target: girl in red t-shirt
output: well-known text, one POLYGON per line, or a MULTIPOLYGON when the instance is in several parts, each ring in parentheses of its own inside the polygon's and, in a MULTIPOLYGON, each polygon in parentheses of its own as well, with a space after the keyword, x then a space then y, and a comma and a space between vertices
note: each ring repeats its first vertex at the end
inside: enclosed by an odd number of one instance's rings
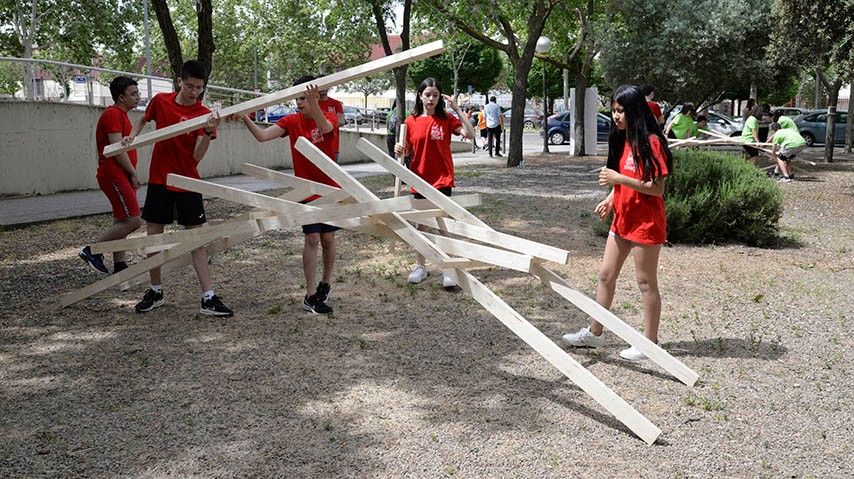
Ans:
MULTIPOLYGON (((661 305, 661 300, 657 280, 657 271, 660 249, 666 238, 666 221, 663 198, 665 177, 672 171, 672 157, 659 125, 646 104, 646 99, 636 87, 627 85, 617 89, 612 99, 612 114, 613 122, 609 136, 609 149, 607 166, 600 171, 599 185, 613 187, 607 198, 596 206, 595 210, 603 220, 613 211, 614 215, 599 272, 596 301, 606 308, 610 308, 614 296, 617 278, 628 255, 633 252, 638 285, 642 293, 644 316, 644 336, 657 344, 661 305)), ((563 337, 570 345, 578 347, 598 347, 605 344, 603 325, 591 319, 589 327, 563 337)), ((632 347, 621 352, 620 357, 629 360, 639 360, 647 358, 639 349, 632 347)))
MULTIPOLYGON (((474 139, 474 130, 451 96, 443 94, 439 81, 433 78, 426 78, 420 85, 417 92, 415 105, 412 114, 404 121, 407 127, 405 145, 395 144, 395 153, 399 156, 405 156, 411 152, 412 158, 409 168, 420 177, 447 196, 451 196, 454 185, 454 168, 450 145, 452 134, 474 139), (447 115, 445 103, 446 101, 457 116, 447 115)), ((424 256, 417 252, 417 264, 408 277, 410 283, 419 283, 427 277, 424 256)), ((456 286, 454 279, 443 275, 443 286, 447 288, 456 286)), ((418 198, 424 198, 413 189, 410 191, 418 198)), ((419 231, 426 231, 427 227, 419 224, 419 231)), ((448 235, 445 231, 439 230, 439 234, 448 235)))

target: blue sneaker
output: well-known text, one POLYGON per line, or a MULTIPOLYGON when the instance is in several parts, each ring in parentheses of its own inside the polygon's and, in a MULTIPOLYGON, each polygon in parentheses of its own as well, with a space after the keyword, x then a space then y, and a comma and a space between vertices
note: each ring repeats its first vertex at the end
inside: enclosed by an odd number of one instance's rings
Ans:
POLYGON ((90 246, 85 246, 79 254, 79 257, 94 271, 109 275, 110 273, 109 269, 105 265, 103 261, 103 254, 92 255, 90 246))

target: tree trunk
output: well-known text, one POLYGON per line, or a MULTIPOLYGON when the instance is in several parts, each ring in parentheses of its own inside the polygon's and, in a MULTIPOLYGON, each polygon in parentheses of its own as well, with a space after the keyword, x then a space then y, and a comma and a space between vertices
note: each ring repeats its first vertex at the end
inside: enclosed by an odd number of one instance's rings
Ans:
POLYGON ((212 29, 212 9, 211 0, 196 0, 198 27, 198 59, 204 66, 208 76, 205 80, 206 83, 211 74, 212 66, 212 58, 215 47, 212 29))
POLYGON ((511 108, 513 113, 511 116, 509 146, 507 153, 507 167, 515 167, 519 165, 523 158, 523 149, 524 117, 526 92, 528 86, 527 75, 530 70, 533 59, 533 55, 529 60, 525 61, 521 58, 517 58, 514 67, 514 79, 512 89, 512 97, 511 108))
MULTIPOLYGON (((852 141, 854 141, 854 110, 852 112, 850 95, 847 109, 848 113, 847 115, 846 130, 845 147, 844 151, 847 153, 852 153, 852 141)), ((848 83, 850 84, 854 84, 854 80, 848 83)))
POLYGON ((584 126, 584 117, 586 98, 586 80, 582 72, 582 67, 579 61, 575 63, 579 66, 575 72, 575 105, 574 120, 573 124, 575 140, 573 155, 580 157, 585 155, 584 126))
POLYGON ((836 79, 830 87, 829 90, 829 100, 825 141, 825 161, 829 163, 833 162, 835 136, 836 114, 836 110, 839 91, 841 89, 842 83, 841 79, 836 79))
POLYGON ((180 42, 172 22, 168 6, 165 0, 151 0, 153 5, 164 40, 172 71, 173 87, 177 91, 181 67, 183 63, 183 57, 180 42))

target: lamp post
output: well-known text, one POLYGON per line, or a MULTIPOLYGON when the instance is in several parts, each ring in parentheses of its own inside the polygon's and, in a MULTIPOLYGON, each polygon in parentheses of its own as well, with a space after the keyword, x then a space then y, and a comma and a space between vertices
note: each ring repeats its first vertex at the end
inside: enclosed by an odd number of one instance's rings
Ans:
MULTIPOLYGON (((548 134, 548 124, 547 126, 548 112, 547 85, 546 82, 546 63, 543 59, 543 98, 544 104, 543 133, 544 140, 543 147, 543 153, 549 153, 548 141, 549 143, 548 134)), ((542 36, 538 40, 535 48, 535 52, 545 55, 551 50, 552 43, 548 37, 542 36)))

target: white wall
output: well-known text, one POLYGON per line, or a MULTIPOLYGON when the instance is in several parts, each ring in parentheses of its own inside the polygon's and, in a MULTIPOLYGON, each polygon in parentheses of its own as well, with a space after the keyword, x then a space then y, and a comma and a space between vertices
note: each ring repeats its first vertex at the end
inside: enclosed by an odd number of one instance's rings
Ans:
MULTIPOLYGON (((44 102, 0 101, 0 196, 50 194, 62 191, 98 189, 95 177, 97 166, 95 127, 103 108, 76 104, 44 102)), ((285 139, 263 143, 257 142, 242 123, 224 123, 218 130, 218 135, 198 168, 203 178, 239 174, 242 163, 250 163, 269 168, 280 169, 292 168, 289 141, 285 139)), ((341 130, 339 162, 343 164, 370 161, 355 148, 357 141, 363 137, 385 150, 385 129, 371 132, 362 128, 360 132, 341 130)), ((141 180, 147 183, 152 145, 141 147, 138 153, 138 169, 141 180)), ((453 151, 465 151, 471 148, 469 143, 454 142, 453 151)), ((131 111, 131 122, 136 121, 143 112, 131 111)), ((154 125, 148 125, 144 131, 149 131, 154 125)))

